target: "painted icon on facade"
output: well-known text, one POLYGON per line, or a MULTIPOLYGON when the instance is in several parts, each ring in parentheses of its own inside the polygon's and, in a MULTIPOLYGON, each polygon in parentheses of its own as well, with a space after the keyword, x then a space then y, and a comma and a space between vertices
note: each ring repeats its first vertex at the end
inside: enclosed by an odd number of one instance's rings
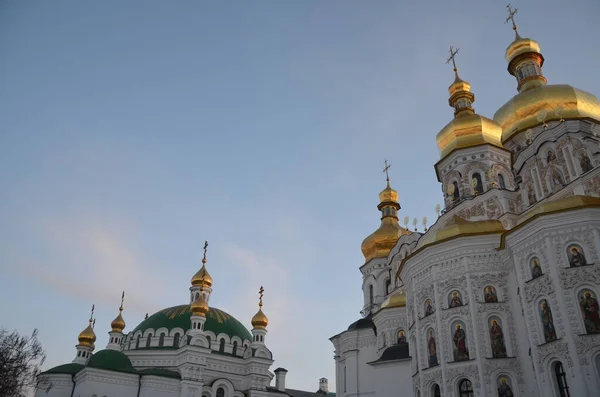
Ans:
POLYGON ((511 381, 507 376, 502 375, 498 377, 497 385, 498 389, 498 396, 501 397, 514 397, 514 394, 512 390, 511 381))
POLYGON ((569 260, 569 265, 572 267, 584 266, 588 264, 582 247, 576 244, 571 244, 567 249, 568 256, 569 260))
POLYGON ((455 321, 452 326, 453 334, 452 340, 453 340, 454 347, 453 349, 454 361, 463 361, 469 359, 469 353, 467 345, 467 336, 465 327, 463 321, 455 321))
POLYGON ((398 344, 403 343, 407 343, 406 335, 404 330, 399 330, 397 336, 397 342, 398 344))
POLYGON ((496 317, 492 317, 489 321, 489 330, 492 353, 493 358, 500 358, 507 357, 507 354, 501 320, 496 317))
POLYGON ((542 299, 539 304, 539 310, 541 318, 545 342, 550 342, 556 340, 557 336, 553 320, 552 312, 549 304, 546 299, 542 299))
POLYGON ((491 285, 489 285, 484 288, 484 299, 485 303, 497 303, 498 301, 497 293, 495 287, 491 285))
POLYGON ((427 334, 428 357, 429 367, 435 366, 438 365, 438 360, 436 342, 433 329, 429 327, 427 334))
POLYGON ((537 278, 543 275, 539 260, 537 257, 533 257, 530 261, 530 266, 532 278, 533 279, 537 278))
POLYGON ((589 289, 585 289, 579 292, 579 302, 583 317, 585 327, 587 334, 595 334, 600 333, 600 321, 599 306, 597 298, 595 293, 589 289))
POLYGON ((453 290, 450 294, 448 298, 448 304, 450 308, 453 308, 458 307, 463 305, 461 293, 457 290, 453 290))
POLYGON ((433 314, 434 311, 433 306, 431 299, 427 299, 425 302, 425 311, 424 309, 425 316, 427 316, 433 314))

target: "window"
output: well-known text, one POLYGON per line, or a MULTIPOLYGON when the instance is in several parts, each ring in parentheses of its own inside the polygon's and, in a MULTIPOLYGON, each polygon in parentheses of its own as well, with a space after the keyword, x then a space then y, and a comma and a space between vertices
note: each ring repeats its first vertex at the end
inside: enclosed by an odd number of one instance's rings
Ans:
POLYGON ((501 189, 506 189, 505 179, 504 178, 502 174, 498 174, 498 183, 501 189))
POLYGON ((233 344, 232 354, 235 355, 237 355, 237 341, 234 341, 233 344))
POLYGON ((391 280, 389 279, 387 279, 385 283, 385 291, 386 295, 390 293, 391 280))
POLYGON ((453 181, 452 183, 454 187, 453 196, 453 201, 456 201, 460 199, 460 195, 458 183, 457 181, 453 181))
POLYGON ((179 333, 175 333, 174 336, 174 340, 173 344, 175 347, 179 347, 179 341, 180 337, 179 333))
POLYGON ((146 342, 146 347, 150 347, 151 343, 152 334, 148 334, 146 342))
POLYGON ((467 379, 464 379, 459 382, 459 396, 462 397, 474 397, 474 393, 471 381, 467 379))
POLYGON ((208 346, 210 349, 211 345, 211 339, 209 335, 206 336, 206 337, 208 341, 208 346))
POLYGON ((482 194, 483 192, 483 185, 481 177, 479 173, 474 173, 472 179, 476 181, 471 183, 473 183, 474 191, 477 194, 482 194))
POLYGON ((435 397, 441 397, 441 390, 439 385, 438 384, 434 384, 432 388, 432 396, 435 397))
POLYGON ((140 346, 140 342, 141 336, 139 333, 136 339, 136 348, 137 350, 140 346))
POLYGON ((570 397, 569 388, 567 384, 566 373, 565 373, 561 362, 554 362, 554 372, 556 384, 560 397, 570 397))
POLYGON ((225 348, 225 340, 223 337, 220 341, 219 352, 224 352, 225 348))
POLYGON ((163 333, 161 333, 159 337, 159 347, 163 347, 164 345, 165 334, 163 333))
POLYGON ((221 387, 219 388, 218 388, 216 393, 216 397, 225 397, 225 390, 221 387))
POLYGON ((373 285, 370 285, 369 288, 369 305, 372 307, 374 303, 374 290, 373 285))

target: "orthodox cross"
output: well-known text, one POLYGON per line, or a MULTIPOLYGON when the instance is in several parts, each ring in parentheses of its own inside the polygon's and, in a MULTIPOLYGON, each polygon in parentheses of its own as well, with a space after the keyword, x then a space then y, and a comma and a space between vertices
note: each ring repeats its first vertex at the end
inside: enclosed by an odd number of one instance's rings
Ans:
POLYGON ((388 164, 387 159, 385 159, 384 162, 385 166, 383 172, 385 172, 386 176, 386 181, 389 182, 389 175, 388 170, 390 169, 391 165, 388 164))
POLYGON ((507 5, 508 13, 509 11, 509 15, 506 19, 505 23, 507 23, 510 21, 511 21, 513 26, 513 30, 517 31, 517 26, 514 20, 514 15, 518 12, 518 8, 515 8, 513 9, 510 3, 507 5))
POLYGON ((93 316, 95 308, 95 304, 93 304, 91 310, 90 320, 88 321, 92 322, 93 320, 93 316))
POLYGON ((450 46, 449 53, 450 51, 450 56, 447 60, 446 64, 448 64, 451 62, 452 62, 454 71, 456 72, 458 70, 456 65, 455 58, 456 54, 458 54, 459 50, 459 48, 456 48, 456 49, 452 46, 450 46))
POLYGON ((204 250, 203 260, 204 264, 206 261, 206 255, 208 246, 208 242, 206 240, 203 248, 204 250))
POLYGON ((264 289, 262 285, 259 290, 259 307, 263 308, 262 307, 263 305, 262 301, 264 293, 264 289))
POLYGON ((124 296, 125 295, 123 290, 122 295, 121 304, 119 310, 121 311, 123 310, 124 296))

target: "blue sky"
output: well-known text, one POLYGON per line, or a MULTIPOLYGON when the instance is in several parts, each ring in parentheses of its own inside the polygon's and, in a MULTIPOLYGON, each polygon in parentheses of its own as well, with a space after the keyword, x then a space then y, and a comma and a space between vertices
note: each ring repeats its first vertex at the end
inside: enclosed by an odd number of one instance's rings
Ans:
MULTIPOLYGON (((208 268, 215 281, 211 304, 231 313, 247 325, 256 310, 257 288, 265 286, 265 311, 271 320, 267 342, 278 365, 288 369, 288 387, 313 390, 324 375, 334 387, 333 347, 328 340, 358 318, 362 303, 360 242, 378 226, 377 195, 384 186, 383 159, 390 161, 392 185, 399 191, 403 216, 435 218, 434 207, 443 197, 432 166, 439 158, 434 136, 452 117, 446 91, 454 76, 445 62, 450 44, 461 48, 457 59, 461 76, 472 83, 476 111, 489 117, 517 91, 514 78, 507 73, 504 51, 513 38, 503 1, 293 1, 214 2, 202 1, 15 1, 0 4, 0 269, 0 325, 27 333, 37 326, 48 355, 46 368, 73 360, 77 335, 85 327, 91 304, 96 303, 98 350, 106 345, 110 322, 116 315, 121 291, 126 290, 125 317, 130 331, 147 313, 187 301, 190 277, 199 269, 204 239, 210 243, 208 268)), ((546 60, 544 72, 550 83, 567 83, 599 95, 600 3, 595 0, 522 0, 517 18, 521 34, 539 40, 546 60)))

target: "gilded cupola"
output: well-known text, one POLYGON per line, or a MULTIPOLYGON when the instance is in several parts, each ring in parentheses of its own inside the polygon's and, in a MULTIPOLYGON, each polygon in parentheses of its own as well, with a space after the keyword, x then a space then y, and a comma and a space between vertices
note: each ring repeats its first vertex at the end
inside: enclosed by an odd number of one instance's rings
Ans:
POLYGON ((206 268, 207 258, 206 260, 206 255, 208 244, 205 240, 204 249, 204 255, 202 261, 202 266, 200 270, 192 277, 191 282, 192 286, 198 286, 211 287, 213 283, 213 280, 206 268))
POLYGON ((124 296, 124 292, 123 290, 121 304, 119 308, 119 313, 117 317, 111 322, 111 328, 112 332, 115 332, 122 333, 126 325, 122 315, 123 310, 124 296))
POLYGON ((251 318, 251 323, 254 329, 265 329, 268 324, 268 319, 262 310, 263 304, 263 299, 264 289, 261 285, 259 292, 259 309, 257 313, 251 318))
POLYGON ((410 231, 401 227, 398 222, 397 211, 401 208, 399 202, 397 191, 391 188, 388 174, 389 166, 386 161, 384 170, 386 173, 386 187, 379 195, 380 202, 377 207, 382 214, 380 227, 373 233, 363 240, 361 247, 362 252, 367 262, 375 258, 383 258, 387 257, 389 253, 402 235, 411 233, 410 231))
POLYGON ((450 57, 446 63, 452 62, 455 76, 454 82, 448 87, 449 95, 449 105, 454 108, 454 119, 449 122, 437 135, 436 139, 442 159, 454 150, 485 144, 490 144, 495 146, 502 147, 501 141, 502 129, 499 124, 492 120, 476 114, 472 105, 475 100, 475 96, 471 90, 471 85, 459 77, 458 70, 455 60, 458 49, 450 48, 450 57))
POLYGON ((205 298, 204 287, 204 280, 201 280, 200 284, 201 286, 200 291, 197 298, 192 302, 190 307, 192 315, 196 316, 205 317, 209 310, 208 304, 205 298))
POLYGON ((80 346, 84 346, 94 348, 94 344, 96 340, 96 336, 93 327, 93 321, 94 323, 93 315, 95 306, 93 304, 91 311, 91 313, 88 326, 80 333, 78 337, 78 341, 80 346))
POLYGON ((546 85, 547 81, 542 72, 544 61, 540 46, 535 40, 521 37, 514 19, 518 9, 512 9, 509 4, 508 9, 509 15, 505 22, 511 22, 515 35, 515 39, 506 50, 505 56, 508 63, 508 72, 516 78, 518 93, 495 113, 494 120, 500 124, 503 130, 502 142, 506 141, 516 134, 525 130, 545 123, 552 120, 562 120, 584 118, 590 118, 600 121, 600 103, 594 95, 565 84, 557 85, 546 85))

